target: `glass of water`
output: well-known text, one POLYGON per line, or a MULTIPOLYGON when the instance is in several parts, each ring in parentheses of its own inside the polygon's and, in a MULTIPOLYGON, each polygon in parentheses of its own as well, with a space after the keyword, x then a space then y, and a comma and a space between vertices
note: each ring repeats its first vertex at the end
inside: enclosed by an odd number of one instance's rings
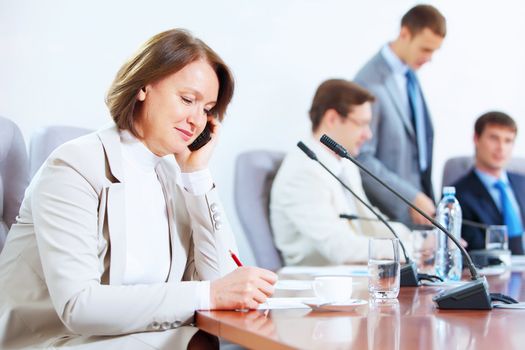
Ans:
POLYGON ((413 259, 416 264, 419 273, 435 274, 435 270, 434 266, 435 262, 435 257, 437 245, 436 232, 434 229, 423 229, 412 231, 413 252, 413 259))
POLYGON ((508 244, 507 225, 489 225, 486 230, 486 250, 497 249, 508 249, 508 244))
POLYGON ((381 299, 388 299, 397 298, 400 286, 400 270, 399 247, 399 240, 396 238, 371 238, 369 241, 369 257, 368 261, 369 283, 369 293, 372 298, 381 299))

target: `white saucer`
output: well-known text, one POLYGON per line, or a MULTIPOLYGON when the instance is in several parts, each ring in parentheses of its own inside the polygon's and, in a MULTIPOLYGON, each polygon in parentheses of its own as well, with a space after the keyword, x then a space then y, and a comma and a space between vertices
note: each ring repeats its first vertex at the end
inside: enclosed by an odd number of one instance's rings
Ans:
POLYGON ((320 301, 316 301, 315 303, 311 302, 305 302, 309 307, 316 311, 351 311, 355 309, 355 308, 369 303, 365 300, 359 299, 350 299, 344 302, 330 303, 323 303, 320 301))
POLYGON ((507 271, 507 266, 503 264, 499 264, 501 265, 490 266, 479 269, 478 268, 478 272, 482 275, 488 276, 495 275, 500 275, 507 271))

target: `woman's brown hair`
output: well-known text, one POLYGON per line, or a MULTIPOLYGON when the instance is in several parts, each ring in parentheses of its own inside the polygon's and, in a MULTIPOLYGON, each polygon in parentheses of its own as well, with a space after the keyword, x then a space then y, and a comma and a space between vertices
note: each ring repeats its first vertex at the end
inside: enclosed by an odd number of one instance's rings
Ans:
POLYGON ((216 72, 219 82, 219 89, 217 103, 210 112, 218 117, 222 121, 228 105, 233 95, 234 87, 234 82, 232 74, 229 68, 217 54, 201 40, 195 37, 185 30, 179 29, 173 29, 158 34, 149 39, 119 70, 106 96, 106 103, 112 117, 119 128, 129 130, 136 135, 134 124, 134 112, 138 103, 136 97, 139 90, 148 84, 159 80, 182 69, 188 64, 203 58, 216 72))

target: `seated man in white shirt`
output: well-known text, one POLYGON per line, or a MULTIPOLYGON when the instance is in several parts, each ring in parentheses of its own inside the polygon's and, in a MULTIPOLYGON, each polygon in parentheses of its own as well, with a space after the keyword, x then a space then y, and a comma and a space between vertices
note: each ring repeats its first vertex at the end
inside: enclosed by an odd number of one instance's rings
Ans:
MULTIPOLYGON (((343 188, 341 184, 317 163, 308 158, 302 151, 297 148, 286 156, 276 176, 272 189, 270 200, 270 217, 276 244, 283 256, 286 265, 308 265, 315 266, 363 262, 368 260, 368 237, 373 236, 392 236, 384 224, 378 221, 341 219, 339 214, 349 214, 367 218, 375 217, 370 211, 343 188)), ((314 97, 310 111, 310 117, 312 124, 312 138, 304 142, 329 169, 341 178, 355 193, 368 202, 362 186, 359 170, 351 163, 340 158, 319 142, 321 135, 326 134, 346 148, 353 156, 357 156, 361 145, 372 136, 369 124, 372 117, 371 108, 374 98, 368 91, 349 81, 343 80, 328 80, 320 85, 314 97)), ((401 224, 393 223, 392 227, 402 238, 407 236, 409 230, 401 224)))

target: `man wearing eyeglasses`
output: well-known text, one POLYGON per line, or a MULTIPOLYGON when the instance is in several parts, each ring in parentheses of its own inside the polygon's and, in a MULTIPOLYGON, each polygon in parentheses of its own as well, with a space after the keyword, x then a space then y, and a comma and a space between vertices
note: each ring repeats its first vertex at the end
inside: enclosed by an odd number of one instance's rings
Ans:
MULTIPOLYGON (((360 219, 352 220, 341 218, 339 214, 348 214, 363 218, 374 218, 373 214, 317 163, 308 158, 300 149, 296 148, 285 157, 275 179, 270 198, 270 216, 275 242, 283 257, 286 265, 301 265, 318 266, 362 262, 366 262, 368 258, 368 240, 370 236, 390 236, 391 234, 381 222, 360 219)), ((341 158, 319 142, 322 135, 326 134, 344 147, 355 157, 359 154, 361 146, 371 137, 370 122, 372 118, 372 105, 374 98, 369 92, 356 84, 345 80, 333 79, 322 83, 316 91, 309 114, 312 125, 312 136, 304 142, 330 170, 342 179, 355 193, 368 202, 362 186, 359 171, 353 164, 341 158)), ((394 228, 400 236, 409 231, 404 225, 392 223, 394 228)))

